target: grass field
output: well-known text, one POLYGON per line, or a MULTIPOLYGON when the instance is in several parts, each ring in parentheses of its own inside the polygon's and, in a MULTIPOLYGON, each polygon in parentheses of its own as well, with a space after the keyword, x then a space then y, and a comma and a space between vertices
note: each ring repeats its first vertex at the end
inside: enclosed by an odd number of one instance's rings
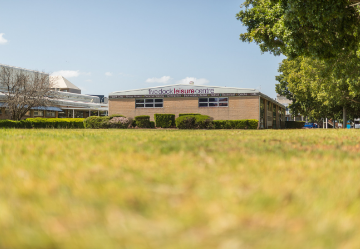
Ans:
POLYGON ((0 130, 0 248, 82 248, 303 248, 360 248, 360 130, 319 130, 269 130, 265 131, 235 130, 207 130, 190 131, 168 130, 0 130))

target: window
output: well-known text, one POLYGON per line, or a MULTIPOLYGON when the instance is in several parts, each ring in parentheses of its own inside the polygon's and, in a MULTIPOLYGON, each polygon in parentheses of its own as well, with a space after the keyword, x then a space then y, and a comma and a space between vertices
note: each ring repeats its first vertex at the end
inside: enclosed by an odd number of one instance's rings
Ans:
POLYGON ((42 110, 34 110, 34 116, 44 116, 44 111, 42 110))
POLYGON ((59 111, 58 114, 58 118, 66 118, 66 113, 63 111, 59 111))
POLYGON ((56 117, 56 112, 54 111, 46 111, 46 116, 49 117, 56 117))
POLYGON ((82 111, 75 111, 75 117, 73 118, 84 118, 84 112, 82 111))
POLYGON ((138 108, 162 108, 163 106, 163 99, 136 99, 135 102, 135 107, 138 108))
POLYGON ((73 116, 74 110, 67 110, 68 118, 75 118, 73 116))
POLYGON ((209 98, 199 98, 199 107, 228 107, 228 97, 211 97, 209 98))
POLYGON ((91 111, 91 116, 98 116, 99 115, 98 111, 91 111))

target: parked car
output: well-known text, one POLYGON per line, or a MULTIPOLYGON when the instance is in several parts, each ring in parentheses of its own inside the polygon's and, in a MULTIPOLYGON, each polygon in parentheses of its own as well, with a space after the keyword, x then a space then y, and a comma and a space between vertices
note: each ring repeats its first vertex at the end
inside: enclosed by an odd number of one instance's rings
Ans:
POLYGON ((318 128, 318 125, 315 123, 305 123, 304 128, 318 128))

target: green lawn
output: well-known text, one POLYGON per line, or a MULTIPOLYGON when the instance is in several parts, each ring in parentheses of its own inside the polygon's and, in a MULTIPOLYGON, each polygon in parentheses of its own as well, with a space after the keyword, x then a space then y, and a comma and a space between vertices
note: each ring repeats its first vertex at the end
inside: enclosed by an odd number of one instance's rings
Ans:
POLYGON ((14 130, 0 130, 0 248, 9 248, 212 248, 360 248, 360 130, 354 130, 210 130, 185 131, 171 130, 14 130))

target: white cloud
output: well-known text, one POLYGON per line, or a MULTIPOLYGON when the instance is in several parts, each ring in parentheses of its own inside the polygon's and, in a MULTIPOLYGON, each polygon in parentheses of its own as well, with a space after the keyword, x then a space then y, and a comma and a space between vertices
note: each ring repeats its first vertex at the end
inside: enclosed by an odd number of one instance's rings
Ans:
POLYGON ((60 75, 66 78, 77 77, 81 74, 79 70, 74 71, 70 70, 62 70, 54 72, 50 75, 57 76, 55 75, 60 75))
POLYGON ((148 83, 166 83, 170 80, 173 79, 169 76, 164 76, 160 78, 149 78, 145 81, 148 83))
POLYGON ((9 41, 3 37, 4 33, 0 33, 0 44, 5 44, 9 41))
POLYGON ((195 85, 198 85, 210 83, 208 82, 210 81, 204 78, 187 77, 177 82, 179 84, 189 84, 190 81, 193 81, 195 85))
POLYGON ((105 75, 108 76, 112 76, 112 73, 110 72, 106 72, 105 75))

